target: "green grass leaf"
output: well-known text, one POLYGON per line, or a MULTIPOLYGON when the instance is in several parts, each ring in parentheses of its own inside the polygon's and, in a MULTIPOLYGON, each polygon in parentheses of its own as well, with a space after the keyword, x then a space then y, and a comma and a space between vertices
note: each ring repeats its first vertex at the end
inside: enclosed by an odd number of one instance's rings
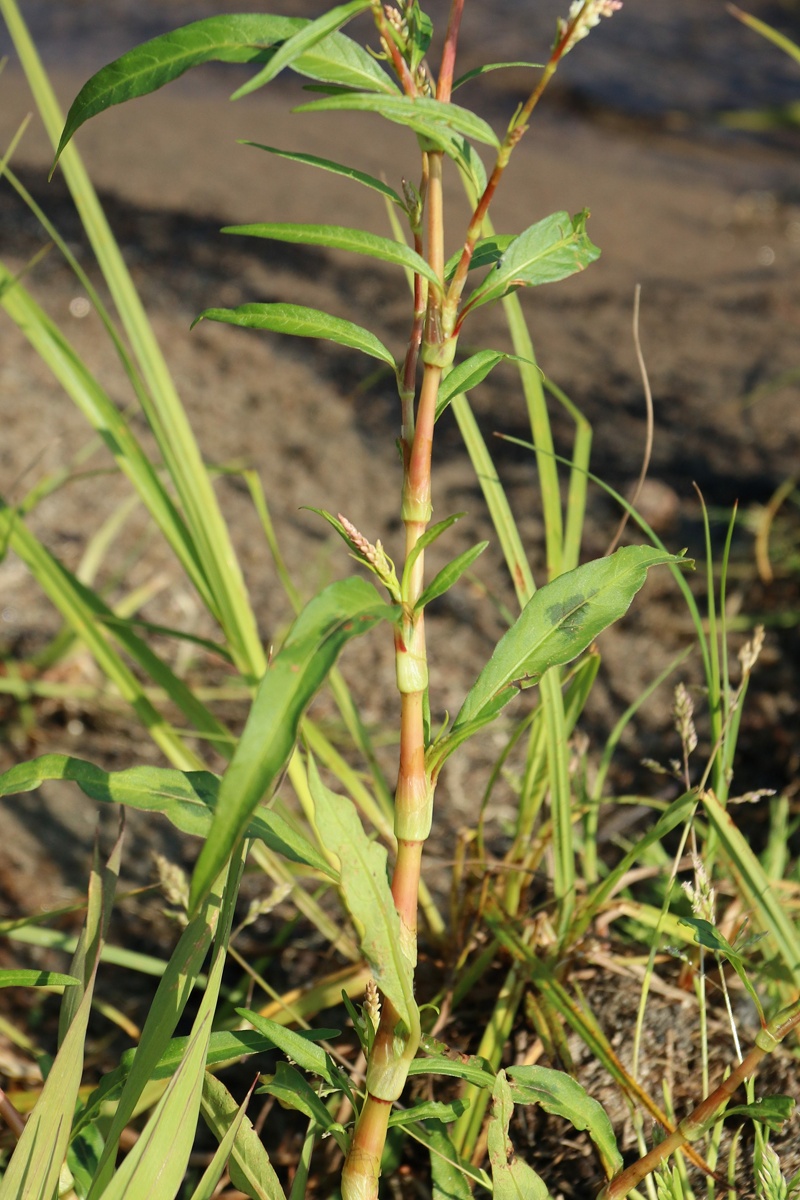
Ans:
POLYGON ((585 210, 572 218, 565 212, 556 213, 531 226, 508 244, 494 269, 472 294, 464 307, 469 310, 500 299, 514 289, 524 286, 533 286, 558 281, 582 270, 599 257, 600 251, 589 239, 584 230, 589 213, 585 210))
POLYGON ((388 349, 370 332, 351 322, 308 307, 283 303, 248 303, 232 309, 213 308, 202 311, 193 323, 193 327, 203 318, 246 328, 261 329, 293 336, 324 339, 359 350, 396 368, 395 360, 388 349))
POLYGON ((294 244, 317 245, 356 253, 405 267, 438 285, 438 277, 423 257, 403 243, 358 229, 327 225, 309 225, 289 223, 273 223, 225 227, 221 232, 276 240, 294 244))
POLYGON ((401 208, 405 209, 404 201, 395 190, 381 180, 369 174, 331 160, 308 154, 287 151, 258 142, 243 140, 239 144, 247 145, 288 160, 317 167, 328 172, 349 178, 382 195, 401 208))
POLYGON ((354 111, 373 112, 394 123, 407 126, 455 157, 463 157, 463 150, 458 150, 453 136, 457 134, 498 149, 499 142, 491 127, 481 118, 471 112, 456 105, 424 97, 388 96, 353 94, 341 94, 314 101, 296 108, 296 112, 337 111, 354 111))
POLYGON ((41 970, 25 969, 5 969, 0 971, 0 988, 15 986, 24 987, 66 987, 80 985, 80 980, 74 976, 41 970))
POLYGON ((637 591, 642 587, 650 566, 681 561, 678 557, 648 546, 629 546, 619 550, 609 557, 591 562, 564 574, 538 590, 525 607, 517 620, 498 643, 488 663, 469 692, 453 725, 452 735, 476 728, 494 717, 515 693, 516 689, 535 684, 550 667, 568 662, 577 657, 605 628, 624 615, 637 591))
MULTIPOLYGON (((257 74, 233 93, 232 99, 238 99, 256 90, 272 80, 285 68, 295 63, 306 52, 316 48, 318 53, 320 49, 318 44, 360 12, 370 6, 372 0, 351 0, 350 3, 335 7, 317 19, 307 23, 283 43, 270 60, 257 74)), ((313 76, 331 82, 344 82, 340 79, 330 79, 326 74, 313 76)))
POLYGON ((539 1066, 512 1066, 506 1070, 511 1083, 511 1095, 515 1104, 539 1104, 546 1112, 566 1118, 577 1130, 587 1130, 600 1155, 608 1179, 622 1170, 623 1163, 610 1120, 602 1106, 586 1092, 582 1086, 565 1072, 539 1066))
POLYGON ((308 23, 302 19, 258 14, 234 14, 199 20, 144 43, 104 67, 86 82, 71 105, 56 153, 56 162, 73 135, 88 119, 112 106, 155 91, 193 67, 212 61, 243 63, 264 60, 265 52, 290 38, 308 23))
POLYGON ((90 880, 86 921, 75 960, 85 971, 81 996, 70 988, 65 996, 78 995, 78 1001, 71 1000, 69 1008, 62 1006, 62 1014, 71 1014, 71 1019, 33 1111, 12 1154, 0 1185, 0 1200, 52 1200, 56 1192, 70 1137, 83 1069, 85 1041, 100 953, 108 925, 121 858, 121 839, 119 837, 105 866, 94 863, 90 880))
MULTIPOLYGON (((236 1140, 242 1127, 248 1105, 254 1089, 255 1083, 251 1087, 224 1131, 216 1151, 189 1200, 214 1200, 214 1196, 218 1195, 218 1185, 232 1152, 236 1140)), ((205 1095, 205 1079, 203 1091, 205 1095)))
MULTIPOLYGON (((285 1196, 262 1141, 249 1119, 245 1116, 239 1126, 228 1166, 232 1185, 255 1200, 285 1200, 285 1196)), ((221 1141, 237 1118, 238 1108, 227 1088, 212 1073, 206 1072, 201 1103, 201 1111, 204 1119, 215 1136, 221 1141)))
MULTIPOLYGON (((208 837, 221 783, 218 777, 207 771, 179 771, 166 768, 136 767, 117 772, 107 772, 89 762, 66 755, 52 754, 19 764, 0 776, 0 797, 30 791, 47 781, 59 779, 74 781, 87 796, 100 802, 121 804, 142 811, 160 812, 178 829, 193 836, 208 837)), ((255 812, 246 830, 247 837, 260 838, 268 847, 291 861, 311 867, 334 879, 336 874, 314 845, 279 814, 266 809, 255 812)))
POLYGON ((245 836, 252 817, 264 797, 268 795, 284 771, 295 744, 299 724, 310 701, 325 680, 342 647, 351 638, 367 631, 380 620, 391 618, 394 610, 381 602, 374 587, 357 577, 331 584, 309 602, 293 624, 281 649, 273 660, 259 686, 238 746, 223 778, 210 833, 196 865, 192 882, 191 905, 193 912, 239 841, 245 836))
POLYGON ((413 991, 413 963, 404 948, 406 942, 388 882, 386 849, 366 835, 354 805, 349 798, 335 794, 323 784, 313 759, 309 759, 309 783, 316 810, 316 822, 325 844, 340 860, 341 886, 344 899, 358 934, 363 953, 372 970, 377 985, 392 1004, 408 1030, 418 1028, 419 1018, 413 991))

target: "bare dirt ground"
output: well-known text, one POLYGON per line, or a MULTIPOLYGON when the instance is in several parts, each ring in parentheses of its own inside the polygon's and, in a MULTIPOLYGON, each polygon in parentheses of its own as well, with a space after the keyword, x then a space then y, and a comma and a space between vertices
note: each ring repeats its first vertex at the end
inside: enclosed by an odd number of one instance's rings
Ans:
MULTIPOLYGON (((737 140, 675 120, 611 110, 571 84, 546 106, 513 160, 494 218, 500 230, 514 231, 557 209, 591 208, 590 232, 603 257, 583 275, 524 298, 541 366, 594 423, 593 471, 622 491, 638 474, 645 437, 644 403, 630 330, 634 287, 642 286, 641 338, 656 404, 656 434, 650 481, 641 506, 671 548, 705 559, 696 482, 714 518, 717 554, 733 502, 744 515, 735 541, 730 603, 743 628, 764 619, 768 642, 748 701, 736 787, 785 789, 796 799, 799 776, 798 672, 796 527, 786 522, 773 584, 757 582, 749 526, 783 480, 796 475, 800 442, 800 197, 795 154, 785 134, 737 140)), ((412 142, 400 132, 340 118, 287 115, 302 94, 286 84, 230 106, 228 80, 214 71, 89 123, 78 142, 145 300, 205 455, 212 463, 254 466, 261 474, 288 565, 304 592, 348 571, 348 560, 304 504, 343 512, 368 534, 398 549, 397 411, 390 378, 366 379, 362 361, 322 344, 283 340, 204 323, 190 333, 191 319, 206 305, 280 299, 322 307, 370 328, 399 353, 409 318, 402 280, 370 262, 223 237, 221 225, 258 220, 328 221, 385 230, 382 208, 354 185, 328 177, 325 195, 314 175, 234 143, 243 138, 343 159, 394 183, 417 172, 412 142)), ((124 480, 109 472, 101 452, 76 465, 91 433, 14 326, 0 321, 0 496, 12 503, 49 472, 74 464, 77 478, 44 500, 30 517, 31 529, 74 569, 94 532, 128 495, 124 480)), ((72 902, 83 886, 96 817, 95 807, 63 786, 0 802, 0 913, 8 917, 72 902)), ((602 637, 603 668, 584 726, 595 756, 620 712, 693 637, 670 580, 654 577, 624 623, 602 637)), ((38 752, 63 751, 116 767, 158 757, 121 710, 109 704, 40 702, 30 714, 4 702, 0 768, 38 752)), ((461 588, 432 615, 429 632, 435 712, 454 711, 501 628, 496 609, 477 584, 461 588)), ((153 583, 155 595, 141 615, 213 635, 140 511, 134 511, 104 562, 101 575, 117 597, 127 588, 153 583)), ((265 643, 279 638, 289 618, 248 495, 236 476, 224 475, 218 488, 247 575, 265 643)), ((26 282, 121 402, 125 399, 119 372, 93 316, 81 316, 80 290, 53 252, 35 266, 26 282)), ((42 649, 60 622, 11 556, 0 563, 0 651, 14 663, 42 649)), ((436 516, 467 510, 445 552, 491 535, 476 484, 453 423, 445 421, 436 458, 436 516)), ((486 767, 496 747, 489 741, 443 781, 431 869, 452 857, 452 831, 474 820, 486 767)), ((642 786, 641 755, 664 758, 677 752, 670 721, 670 683, 643 708, 623 748, 613 783, 618 792, 642 786)), ((493 448, 538 577, 542 569, 542 531, 531 455, 498 441, 493 448)), ((78 251, 82 234, 58 180, 46 185, 47 149, 34 121, 14 159, 17 172, 78 251)), ((391 721, 391 647, 375 639, 343 662, 370 724, 391 721)), ((471 397, 484 429, 528 437, 524 408, 512 371, 500 371, 471 397)), ((13 270, 23 268, 43 243, 41 231, 8 187, 0 188, 0 253, 13 270)), ((166 829, 133 820, 127 870, 130 885, 151 882, 150 845, 188 862, 194 853, 166 829)), ((7 144, 30 102, 13 62, 0 79, 0 139, 7 144)), ((612 503, 596 488, 587 519, 585 557, 603 553, 618 519, 612 503)), ((478 565, 478 581, 508 599, 495 543, 478 565)), ((145 941, 163 931, 156 904, 140 906, 127 929, 145 941)), ((487 114, 499 129, 513 107, 512 84, 493 84, 487 114)), ((481 344, 508 348, 500 319, 490 313, 480 329, 481 344)), ((76 70, 56 68, 54 82, 66 103, 84 79, 76 70)), ((95 684, 93 665, 80 656, 71 665, 80 684, 95 684)), ((559 449, 568 453, 571 427, 555 413, 559 449)), ((756 841, 768 818, 764 805, 751 816, 756 841)), ((696 650, 681 677, 699 680, 696 650)), ((501 796, 494 817, 499 831, 505 814, 501 796)))

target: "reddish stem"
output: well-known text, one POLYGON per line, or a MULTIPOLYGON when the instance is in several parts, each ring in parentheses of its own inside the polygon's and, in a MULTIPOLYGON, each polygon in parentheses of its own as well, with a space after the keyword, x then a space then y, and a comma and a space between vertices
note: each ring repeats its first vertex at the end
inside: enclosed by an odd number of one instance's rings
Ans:
POLYGON ((436 99, 444 102, 449 102, 451 97, 457 45, 464 4, 464 0, 452 0, 442 57, 438 82, 436 92, 436 99))

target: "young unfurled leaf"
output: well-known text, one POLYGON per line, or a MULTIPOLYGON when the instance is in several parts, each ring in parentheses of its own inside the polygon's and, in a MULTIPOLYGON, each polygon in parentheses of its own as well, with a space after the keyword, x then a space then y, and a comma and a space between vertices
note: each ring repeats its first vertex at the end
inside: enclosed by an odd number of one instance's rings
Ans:
POLYGON ((338 226, 285 223, 272 223, 225 227, 221 232, 270 239, 296 244, 316 245, 353 252, 405 267, 438 285, 438 276, 424 259, 412 249, 403 243, 358 229, 338 226))
POLYGON ((406 125, 444 150, 453 157, 460 157, 462 153, 456 151, 455 134, 498 148, 499 142, 491 127, 481 118, 469 111, 451 103, 445 103, 425 97, 343 94, 322 99, 297 107, 296 112, 333 111, 353 111, 374 112, 395 123, 406 125))
POLYGON ((191 906, 193 912, 206 894, 212 882, 245 833, 255 810, 279 779, 294 748, 299 724, 308 704, 324 682, 343 645, 353 637, 365 632, 380 620, 392 618, 395 611, 381 602, 373 586, 356 577, 332 584, 311 600, 295 620, 283 645, 261 681, 238 746, 222 780, 212 826, 196 866, 192 882, 191 906))
POLYGON ((622 1170, 623 1162, 609 1118, 602 1106, 588 1094, 580 1084, 563 1071, 537 1066, 512 1066, 506 1071, 511 1082, 511 1095, 514 1103, 539 1104, 546 1112, 563 1117, 579 1130, 587 1130, 599 1153, 608 1179, 622 1170))
POLYGON ((112 106, 153 92, 197 65, 213 61, 240 63, 264 61, 272 48, 290 38, 309 23, 303 19, 268 15, 231 14, 200 20, 153 39, 135 48, 101 69, 87 81, 70 107, 56 154, 56 161, 78 128, 90 118, 112 106))
MULTIPOLYGON (((184 772, 170 768, 136 767, 116 772, 107 772, 93 764, 67 755, 52 754, 19 764, 0 776, 0 796, 30 791, 49 780, 72 780, 89 797, 100 802, 120 804, 142 811, 161 812, 178 829, 193 836, 208 837, 221 781, 208 771, 184 772)), ((263 809, 254 813, 246 831, 248 837, 261 838, 268 847, 291 861, 309 866, 333 878, 335 872, 313 844, 277 813, 263 809)))
POLYGON ((345 165, 313 155, 287 151, 257 142, 243 140, 239 143, 263 150, 268 153, 296 162, 317 167, 328 172, 352 179, 381 194, 401 208, 405 208, 404 202, 395 190, 381 180, 373 176, 345 165))
POLYGON ((599 257, 600 251, 589 239, 585 231, 588 212, 584 210, 572 219, 566 212, 556 213, 528 228, 509 244, 494 268, 468 299, 464 309, 470 311, 481 305, 498 300, 511 291, 522 286, 533 286, 560 280, 582 270, 599 257))
POLYGON ((370 6, 371 0, 350 0, 350 3, 335 7, 317 19, 309 22, 284 42, 263 68, 252 78, 234 92, 232 99, 238 99, 253 92, 273 79, 285 68, 300 58, 305 52, 310 51, 331 34, 339 30, 342 26, 359 12, 370 6))
POLYGON ((416 604, 415 608, 420 611, 432 600, 442 595, 452 587, 462 575, 488 546, 488 541, 484 541, 472 547, 458 556, 443 568, 434 578, 422 594, 416 604))
POLYGON ((358 933, 362 950, 380 990, 389 999, 408 1031, 419 1027, 419 1017, 413 990, 413 965, 405 950, 405 940, 388 881, 386 849, 366 835, 354 804, 348 797, 335 794, 323 784, 313 758, 308 761, 309 784, 314 801, 317 826, 324 844, 340 861, 341 887, 345 902, 358 933))
POLYGON ((679 557, 648 546, 629 546, 616 551, 613 555, 584 565, 562 575, 536 592, 514 624, 500 640, 489 661, 468 693, 450 732, 433 750, 437 766, 466 737, 496 716, 519 688, 535 684, 550 667, 566 663, 577 657, 602 631, 626 612, 634 596, 644 583, 648 569, 655 565, 681 561, 679 557))
POLYGON ((303 306, 281 303, 248 303, 232 309, 213 308, 202 311, 193 323, 193 328, 202 318, 247 328, 262 329, 293 336, 323 339, 351 347, 396 367, 395 361, 389 350, 372 333, 353 323, 318 310, 303 306))

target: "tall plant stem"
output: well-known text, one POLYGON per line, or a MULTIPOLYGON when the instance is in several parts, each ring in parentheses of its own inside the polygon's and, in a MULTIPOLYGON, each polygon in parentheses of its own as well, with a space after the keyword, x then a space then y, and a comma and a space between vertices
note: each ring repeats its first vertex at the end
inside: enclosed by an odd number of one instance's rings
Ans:
MULTIPOLYGON (((397 851, 391 891, 400 918, 403 955, 415 966, 417 951, 417 915, 423 845, 429 833, 432 819, 433 785, 425 766, 425 700, 428 678, 423 612, 416 607, 424 587, 424 552, 417 548, 431 518, 431 459, 437 395, 447 357, 454 348, 443 336, 441 317, 442 288, 429 287, 422 346, 423 375, 410 445, 404 445, 404 476, 401 512, 406 532, 406 558, 416 555, 403 587, 403 620, 395 635, 397 683, 401 698, 399 770, 395 801, 395 828, 397 851)), ((380 1020, 368 1063, 366 1097, 358 1118, 342 1176, 342 1200, 377 1200, 381 1158, 391 1103, 400 1096, 419 1043, 419 1021, 413 1029, 404 1028, 393 1005, 384 997, 380 1020)), ((441 280, 444 269, 442 202, 442 153, 428 153, 427 219, 428 260, 441 280)), ((409 424, 404 413, 404 433, 409 424)))

